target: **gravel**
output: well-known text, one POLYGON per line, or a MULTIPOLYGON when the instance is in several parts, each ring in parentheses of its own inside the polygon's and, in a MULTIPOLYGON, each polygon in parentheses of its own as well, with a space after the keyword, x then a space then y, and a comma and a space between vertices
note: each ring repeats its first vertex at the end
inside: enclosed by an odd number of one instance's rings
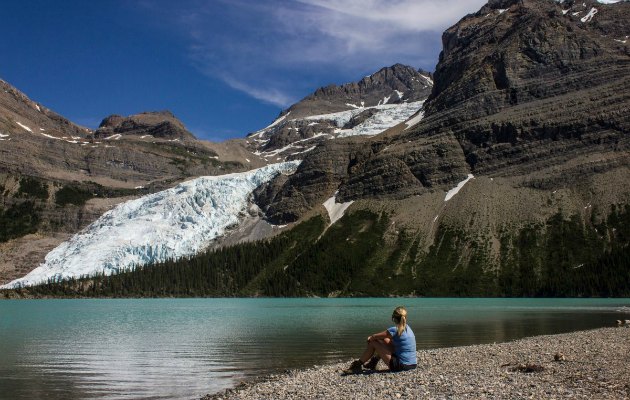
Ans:
POLYGON ((412 371, 389 373, 381 362, 379 371, 345 376, 340 371, 348 366, 351 361, 269 376, 256 382, 246 383, 236 388, 217 394, 204 396, 203 400, 234 399, 404 399, 408 398, 443 399, 630 399, 630 329, 620 327, 528 338, 505 343, 418 351, 418 368, 412 371))

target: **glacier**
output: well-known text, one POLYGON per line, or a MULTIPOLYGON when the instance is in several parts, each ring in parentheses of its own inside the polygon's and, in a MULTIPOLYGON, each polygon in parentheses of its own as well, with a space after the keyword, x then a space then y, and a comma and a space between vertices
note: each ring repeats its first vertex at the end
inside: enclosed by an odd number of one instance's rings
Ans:
POLYGON ((326 120, 333 121, 337 127, 342 127, 351 120, 351 118, 368 109, 376 109, 380 111, 352 129, 339 129, 336 133, 341 137, 364 135, 368 136, 375 135, 406 120, 422 108, 424 101, 395 104, 383 104, 371 107, 360 108, 333 113, 310 116, 303 119, 308 120, 318 121, 326 120))
POLYGON ((224 234, 228 228, 238 224, 248 207, 251 194, 259 186, 280 174, 292 174, 302 161, 291 161, 269 165, 250 171, 219 176, 206 176, 184 182, 172 188, 122 203, 105 213, 96 221, 48 253, 43 263, 25 276, 0 287, 4 289, 16 288, 41 284, 51 279, 55 280, 90 276, 99 273, 110 275, 135 267, 192 255, 204 250, 215 239, 224 234))

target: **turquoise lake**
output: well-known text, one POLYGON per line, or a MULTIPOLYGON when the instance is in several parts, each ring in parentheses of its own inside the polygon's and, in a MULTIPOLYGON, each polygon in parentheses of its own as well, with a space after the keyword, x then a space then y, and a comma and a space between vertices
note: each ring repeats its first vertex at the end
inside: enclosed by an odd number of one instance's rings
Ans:
POLYGON ((0 300, 0 399, 191 399, 220 391, 253 377, 356 357, 360 352, 368 335, 385 329, 390 323, 391 310, 398 305, 407 306, 409 321, 416 334, 418 349, 422 349, 506 341, 528 336, 566 332, 614 325, 615 319, 630 319, 630 299, 155 299, 85 300, 0 300))

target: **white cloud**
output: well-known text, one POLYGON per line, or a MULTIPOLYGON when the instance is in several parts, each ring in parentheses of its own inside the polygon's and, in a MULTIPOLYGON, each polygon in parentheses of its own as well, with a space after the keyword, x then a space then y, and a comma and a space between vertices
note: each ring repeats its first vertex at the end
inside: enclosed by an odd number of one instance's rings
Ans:
MULTIPOLYGON (((432 30, 442 30, 455 22, 466 14, 479 8, 487 2, 483 0, 412 0, 348 0, 344 1, 324 0, 297 0, 301 3, 317 7, 329 12, 364 21, 368 26, 364 33, 373 34, 373 24, 388 24, 390 33, 393 29, 402 32, 420 32, 432 30)), ((318 21, 326 24, 326 19, 318 21)), ((343 26, 337 26, 334 28, 343 28, 343 26)))
POLYGON ((265 102, 282 107, 289 105, 294 101, 294 98, 283 92, 275 88, 263 87, 255 87, 237 79, 226 74, 219 75, 223 81, 233 88, 248 94, 252 97, 265 102))
POLYGON ((190 41, 190 55, 196 66, 206 75, 222 80, 231 87, 262 101, 284 107, 316 88, 311 84, 321 85, 331 83, 327 81, 318 81, 334 75, 340 79, 358 79, 361 75, 398 62, 431 69, 435 66, 441 45, 441 32, 468 13, 478 10, 486 1, 480 0, 283 0, 250 2, 241 0, 220 0, 208 3, 193 3, 195 7, 174 9, 181 27, 190 41))

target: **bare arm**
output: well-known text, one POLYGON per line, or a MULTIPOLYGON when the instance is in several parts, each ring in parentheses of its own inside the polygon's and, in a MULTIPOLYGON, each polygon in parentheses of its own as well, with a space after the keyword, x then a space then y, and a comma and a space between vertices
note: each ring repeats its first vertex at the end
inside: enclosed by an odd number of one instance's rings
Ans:
POLYGON ((391 339, 392 337, 390 333, 386 330, 385 331, 381 331, 383 332, 376 333, 368 337, 367 340, 369 342, 373 340, 383 340, 388 338, 391 339))

